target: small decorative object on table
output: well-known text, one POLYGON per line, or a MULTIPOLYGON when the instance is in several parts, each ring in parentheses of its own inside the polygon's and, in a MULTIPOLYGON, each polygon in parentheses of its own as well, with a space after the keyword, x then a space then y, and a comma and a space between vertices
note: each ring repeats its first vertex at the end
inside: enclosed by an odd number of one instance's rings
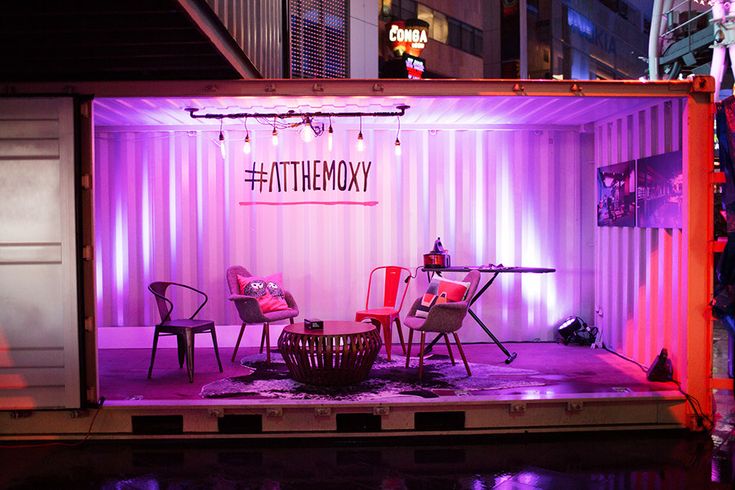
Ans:
POLYGON ((447 251, 442 245, 440 238, 439 236, 434 243, 434 247, 432 251, 424 255, 424 268, 445 268, 451 266, 450 256, 447 251))
POLYGON ((304 322, 305 328, 308 330, 322 330, 324 327, 324 323, 322 320, 318 319, 306 319, 305 317, 304 322))

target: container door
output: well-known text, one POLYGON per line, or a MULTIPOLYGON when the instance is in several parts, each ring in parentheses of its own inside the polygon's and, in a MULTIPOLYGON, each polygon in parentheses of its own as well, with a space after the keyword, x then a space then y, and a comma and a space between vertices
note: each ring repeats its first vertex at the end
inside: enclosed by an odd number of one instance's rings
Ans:
POLYGON ((80 406, 79 321, 77 307, 77 253, 75 235, 74 144, 74 104, 72 98, 0 98, 0 410, 46 408, 74 408, 80 406))

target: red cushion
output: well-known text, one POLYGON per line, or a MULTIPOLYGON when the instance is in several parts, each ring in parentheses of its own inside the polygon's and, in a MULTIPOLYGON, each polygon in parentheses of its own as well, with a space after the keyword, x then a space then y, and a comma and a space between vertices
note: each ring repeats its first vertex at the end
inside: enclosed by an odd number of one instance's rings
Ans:
POLYGON ((256 298, 263 313, 290 309, 285 299, 285 294, 281 285, 282 281, 281 272, 264 277, 251 276, 247 277, 241 275, 237 275, 239 288, 242 295, 256 298))
POLYGON ((438 277, 434 277, 430 283, 425 294, 422 297, 415 316, 423 318, 427 318, 429 309, 435 304, 439 304, 464 300, 469 287, 471 283, 454 281, 438 277))

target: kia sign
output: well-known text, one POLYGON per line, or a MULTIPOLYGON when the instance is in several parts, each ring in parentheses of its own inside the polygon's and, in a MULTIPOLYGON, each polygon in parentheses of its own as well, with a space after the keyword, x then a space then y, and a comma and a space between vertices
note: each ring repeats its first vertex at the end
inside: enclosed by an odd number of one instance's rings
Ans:
POLYGON ((425 68, 425 61, 421 58, 415 57, 407 54, 403 56, 406 66, 406 70, 407 78, 412 79, 422 79, 425 68))
POLYGON ((390 23, 386 26, 389 44, 392 51, 396 56, 402 56, 406 54, 416 57, 420 56, 428 41, 428 36, 427 31, 429 24, 423 21, 415 19, 410 21, 397 21, 390 23))

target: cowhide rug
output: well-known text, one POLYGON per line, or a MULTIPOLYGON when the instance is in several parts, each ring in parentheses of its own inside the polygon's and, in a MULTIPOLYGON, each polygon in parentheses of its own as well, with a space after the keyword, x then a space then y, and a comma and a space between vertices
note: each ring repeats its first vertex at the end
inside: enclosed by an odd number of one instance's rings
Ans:
POLYGON ((537 371, 501 366, 470 363, 472 376, 468 377, 460 358, 454 366, 446 355, 433 355, 425 357, 423 383, 418 382, 418 359, 411 358, 410 368, 405 368, 405 357, 394 355, 391 362, 380 356, 376 359, 368 379, 358 384, 341 387, 326 387, 303 384, 291 379, 285 364, 276 352, 270 365, 266 363, 263 355, 247 356, 240 360, 245 374, 210 382, 202 387, 200 395, 204 398, 232 398, 328 400, 363 401, 399 396, 410 396, 428 398, 436 398, 442 396, 469 396, 490 390, 500 390, 541 386, 546 384, 537 371))

